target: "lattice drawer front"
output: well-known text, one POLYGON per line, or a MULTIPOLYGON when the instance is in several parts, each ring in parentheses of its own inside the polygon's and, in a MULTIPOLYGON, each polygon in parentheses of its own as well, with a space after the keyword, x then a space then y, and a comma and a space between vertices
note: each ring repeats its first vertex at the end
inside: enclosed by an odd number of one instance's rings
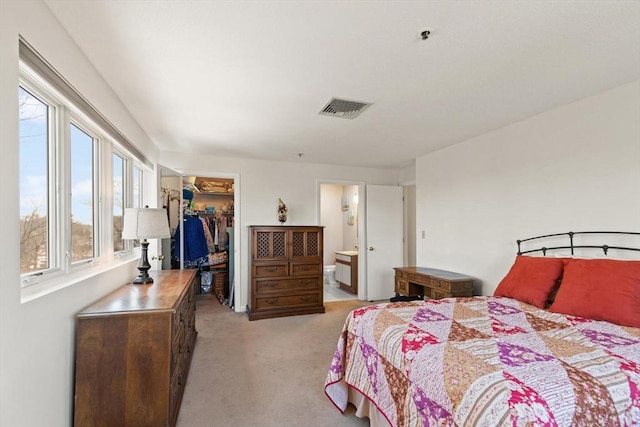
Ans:
POLYGON ((286 257, 286 232, 282 231, 283 232, 256 232, 256 258, 282 258, 286 257))
POLYGON ((273 232, 273 256, 279 258, 286 257, 286 232, 273 232))
POLYGON ((309 232, 311 233, 307 233, 307 256, 318 256, 319 254, 318 250, 319 246, 319 234, 314 232, 309 232))
POLYGON ((304 243, 305 233, 303 232, 292 232, 292 245, 293 243, 292 250, 292 255, 298 257, 305 256, 305 241, 304 243))
POLYGON ((258 232, 256 240, 257 244, 256 252, 257 258, 270 258, 270 237, 271 233, 267 232, 258 232))

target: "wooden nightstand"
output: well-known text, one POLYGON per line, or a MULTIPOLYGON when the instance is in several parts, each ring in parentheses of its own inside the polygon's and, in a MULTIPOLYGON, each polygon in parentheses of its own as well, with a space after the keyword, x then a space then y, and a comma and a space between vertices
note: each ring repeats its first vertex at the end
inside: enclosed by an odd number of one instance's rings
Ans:
POLYGON ((468 276, 453 272, 429 268, 417 267, 395 267, 395 291, 397 295, 420 295, 426 298, 438 299, 450 297, 468 297, 473 295, 473 285, 474 279, 468 276))

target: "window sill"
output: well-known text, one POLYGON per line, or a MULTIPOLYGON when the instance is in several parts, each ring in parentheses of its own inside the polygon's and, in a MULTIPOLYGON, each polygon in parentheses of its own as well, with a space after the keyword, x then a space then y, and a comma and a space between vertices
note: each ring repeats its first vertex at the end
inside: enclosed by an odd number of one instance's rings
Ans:
POLYGON ((138 263, 140 257, 139 253, 135 253, 117 258, 107 265, 101 265, 76 271, 72 273, 45 280, 39 283, 21 288, 21 304, 24 304, 57 291, 94 277, 105 272, 129 263, 138 263))

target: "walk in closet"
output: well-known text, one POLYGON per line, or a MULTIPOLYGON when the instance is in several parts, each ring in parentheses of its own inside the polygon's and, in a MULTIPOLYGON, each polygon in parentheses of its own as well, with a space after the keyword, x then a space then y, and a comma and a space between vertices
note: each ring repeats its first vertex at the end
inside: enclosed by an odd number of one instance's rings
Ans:
POLYGON ((168 204, 174 203, 173 210, 170 205, 168 211, 172 233, 170 256, 170 268, 198 269, 200 284, 199 293, 212 293, 221 303, 233 306, 234 236, 234 179, 186 176, 181 178, 181 189, 174 201, 167 199, 168 204), (176 210, 176 203, 181 204, 176 210))

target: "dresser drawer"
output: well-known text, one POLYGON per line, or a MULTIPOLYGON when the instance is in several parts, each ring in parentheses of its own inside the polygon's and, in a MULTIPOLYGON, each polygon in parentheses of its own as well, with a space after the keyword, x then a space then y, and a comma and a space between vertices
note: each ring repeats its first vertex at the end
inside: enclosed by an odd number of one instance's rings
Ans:
POLYGON ((458 281, 452 282, 436 278, 430 278, 430 286, 437 290, 441 290, 450 292, 472 290, 473 288, 473 281, 458 281))
POLYGON ((321 303, 321 295, 317 292, 313 293, 309 293, 293 295, 266 296, 262 297, 256 297, 255 300, 256 311, 260 310, 277 309, 295 307, 299 307, 317 305, 321 303))
POLYGON ((414 274, 409 273, 408 275, 407 273, 407 279, 411 282, 420 284, 425 285, 429 285, 429 278, 422 275, 414 274))
POLYGON ((408 273, 396 269, 395 272, 395 277, 400 278, 402 278, 407 279, 408 273))
POLYGON ((170 368, 172 372, 178 371, 181 364, 181 360, 183 351, 185 332, 183 328, 175 338, 174 342, 172 343, 171 358, 171 363, 170 368))
POLYGON ((312 277, 308 278, 273 279, 254 279, 254 287, 256 294, 260 294, 279 293, 304 290, 312 290, 316 291, 322 288, 319 277, 312 277))
POLYGON ((183 383, 186 378, 184 373, 175 371, 172 376, 171 379, 169 394, 169 403, 170 419, 176 418, 179 408, 179 404, 181 399, 183 388, 183 383))
POLYGON ((322 275, 322 265, 316 262, 312 263, 298 262, 290 262, 290 269, 289 276, 315 275, 322 275))
POLYGON ((396 278, 395 285, 395 292, 399 294, 406 295, 410 294, 409 293, 409 288, 408 281, 402 279, 396 278))
POLYGON ((434 290, 433 289, 430 293, 430 298, 438 300, 441 299, 446 298, 450 296, 450 294, 445 292, 434 290))
POLYGON ((429 285, 433 288, 437 290, 443 290, 450 291, 451 289, 451 282, 436 278, 431 278, 429 282, 429 285))
POLYGON ((287 262, 277 262, 261 263, 255 262, 252 267, 253 271, 252 273, 253 277, 272 277, 285 276, 289 275, 288 269, 289 269, 287 262))
POLYGON ((193 304, 189 302, 188 298, 186 296, 179 304, 172 316, 172 336, 175 337, 185 328, 188 322, 190 316, 194 316, 193 309, 193 304))

